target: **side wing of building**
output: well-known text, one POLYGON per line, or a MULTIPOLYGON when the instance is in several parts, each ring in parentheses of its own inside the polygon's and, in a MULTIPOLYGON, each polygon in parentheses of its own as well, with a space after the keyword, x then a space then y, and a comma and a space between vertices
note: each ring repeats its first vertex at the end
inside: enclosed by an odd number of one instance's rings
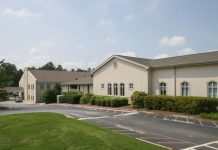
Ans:
POLYGON ((130 97, 134 91, 143 91, 147 93, 148 91, 148 87, 149 83, 148 78, 148 71, 145 67, 137 65, 121 59, 114 57, 95 72, 93 74, 93 93, 96 95, 106 95, 125 96, 130 97))

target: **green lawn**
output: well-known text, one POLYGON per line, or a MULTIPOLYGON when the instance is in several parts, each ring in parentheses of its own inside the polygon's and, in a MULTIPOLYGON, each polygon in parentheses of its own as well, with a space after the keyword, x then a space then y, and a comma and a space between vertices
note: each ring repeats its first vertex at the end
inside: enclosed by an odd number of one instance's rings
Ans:
POLYGON ((22 114, 12 115, 0 116, 0 150, 123 150, 121 149, 130 150, 157 150, 161 149, 161 148, 136 140, 133 138, 119 134, 109 130, 103 129, 75 119, 67 118, 61 114, 49 113, 31 113, 27 114, 22 114))
POLYGON ((218 113, 202 113, 200 116, 204 118, 215 120, 218 120, 218 113))

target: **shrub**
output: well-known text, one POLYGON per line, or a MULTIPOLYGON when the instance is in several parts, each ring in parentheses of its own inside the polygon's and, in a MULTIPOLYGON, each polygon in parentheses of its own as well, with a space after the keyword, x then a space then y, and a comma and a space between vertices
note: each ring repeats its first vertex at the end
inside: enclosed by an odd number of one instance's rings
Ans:
POLYGON ((117 98, 113 98, 111 101, 111 107, 118 107, 119 105, 119 100, 117 98))
POLYGON ((106 107, 104 106, 111 107, 117 107, 124 106, 128 105, 128 99, 126 98, 120 97, 104 96, 95 96, 97 95, 93 96, 90 99, 90 104, 92 105, 96 105, 106 107))
POLYGON ((101 106, 101 104, 100 100, 104 99, 105 97, 106 96, 102 96, 94 95, 96 96, 92 96, 90 99, 90 104, 92 105, 96 105, 101 106))
POLYGON ((69 92, 64 93, 64 96, 62 96, 59 98, 59 102, 62 103, 77 104, 81 103, 80 102, 80 98, 82 97, 82 93, 80 92, 74 92, 71 91, 69 92))
POLYGON ((57 96, 59 93, 57 89, 49 89, 45 91, 42 96, 42 99, 46 104, 51 103, 56 103, 57 101, 57 96))
POLYGON ((128 104, 128 98, 119 98, 120 104, 120 106, 127 106, 128 104))
POLYGON ((169 111, 176 112, 191 114, 199 114, 204 112, 208 113, 212 112, 216 112, 217 110, 218 103, 218 99, 209 98, 205 97, 184 97, 180 96, 176 97, 170 96, 145 96, 144 99, 144 107, 148 109, 159 110, 169 111))
POLYGON ((144 98, 147 94, 144 92, 136 91, 132 94, 131 99, 132 103, 132 107, 137 108, 143 108, 144 106, 144 98))
POLYGON ((109 107, 111 107, 111 98, 107 97, 106 99, 105 97, 106 102, 106 106, 109 107))
POLYGON ((79 101, 77 97, 76 100, 74 96, 67 95, 63 95, 65 96, 61 96, 59 99, 59 102, 62 103, 76 104, 79 104, 79 101))
POLYGON ((96 104, 95 101, 96 101, 94 97, 93 96, 89 99, 91 100, 89 101, 91 105, 95 105, 96 104))
POLYGON ((2 90, 0 90, 0 101, 3 101, 9 99, 7 98, 8 94, 6 91, 2 90))
POLYGON ((87 93, 88 94, 84 94, 80 99, 80 104, 85 104, 89 103, 90 99, 92 98, 93 94, 87 93))
POLYGON ((101 106, 106 107, 106 101, 107 100, 103 99, 101 101, 100 99, 101 105, 101 106))
POLYGON ((65 96, 72 96, 74 101, 77 103, 78 102, 79 104, 80 100, 81 96, 82 98, 82 93, 80 92, 71 91, 69 92, 64 93, 65 96))
POLYGON ((101 100, 100 99, 96 99, 95 103, 99 106, 101 106, 101 100))
POLYGON ((111 107, 117 107, 124 106, 128 105, 128 99, 126 98, 114 97, 113 99, 112 97, 111 103, 111 107))

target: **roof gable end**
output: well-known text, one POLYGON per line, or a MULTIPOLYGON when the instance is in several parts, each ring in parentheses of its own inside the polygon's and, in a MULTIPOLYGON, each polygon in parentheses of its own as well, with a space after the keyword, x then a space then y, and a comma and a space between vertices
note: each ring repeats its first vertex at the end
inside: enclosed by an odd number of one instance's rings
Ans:
MULTIPOLYGON (((110 61, 115 58, 128 62, 133 64, 146 68, 144 69, 148 69, 149 67, 149 65, 145 65, 147 64, 143 63, 143 60, 139 61, 136 60, 139 59, 137 60, 142 59, 144 58, 131 57, 119 55, 113 55, 110 57, 101 64, 93 71, 91 73, 92 75, 98 70, 110 61)), ((145 58, 144 60, 146 60, 145 58)))

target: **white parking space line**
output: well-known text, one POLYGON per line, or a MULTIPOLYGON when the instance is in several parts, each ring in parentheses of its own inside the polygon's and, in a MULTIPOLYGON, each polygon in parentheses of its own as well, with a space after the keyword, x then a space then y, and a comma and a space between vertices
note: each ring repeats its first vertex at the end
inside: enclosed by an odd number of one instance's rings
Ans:
POLYGON ((135 112, 131 113, 127 113, 118 115, 114 115, 114 117, 124 116, 135 115, 133 114, 138 114, 138 112, 135 112))
POLYGON ((137 112, 132 112, 134 113, 128 113, 122 114, 111 116, 104 116, 94 117, 90 117, 80 118, 77 120, 86 120, 97 119, 101 119, 105 118, 114 117, 127 116, 131 115, 138 114, 137 112))
POLYGON ((135 138, 138 140, 151 144, 161 147, 165 149, 172 150, 172 148, 165 146, 152 142, 142 139, 138 138, 135 138))
POLYGON ((175 141, 177 142, 173 141, 175 142, 167 141, 165 142, 158 142, 156 143, 165 144, 171 144, 184 143, 188 143, 190 142, 180 141, 175 141))
POLYGON ((94 119, 98 119, 107 118, 111 116, 101 116, 99 117, 92 117, 80 118, 77 120, 85 120, 94 119))
POLYGON ((218 150, 218 148, 217 148, 207 145, 208 146, 204 146, 215 150, 218 150))
MULTIPOLYGON (((204 147, 202 146, 209 147, 207 146, 211 147, 213 146, 208 146, 211 144, 217 143, 218 145, 218 140, 216 141, 214 141, 207 143, 195 146, 189 147, 181 150, 195 150, 197 148, 204 147)), ((218 148, 217 148, 213 147, 213 149, 215 148, 215 150, 217 150, 218 148)))
POLYGON ((127 127, 120 125, 116 125, 116 127, 125 129, 131 131, 137 132, 138 133, 142 133, 143 134, 145 132, 138 130, 137 130, 127 127))
POLYGON ((198 120, 201 126, 203 126, 202 121, 200 119, 198 120))
POLYGON ((171 138, 159 137, 139 137, 139 138, 152 139, 161 139, 159 140, 164 139, 169 139, 171 138))
POLYGON ((213 123, 218 129, 218 124, 215 124, 217 123, 213 121, 213 123))

